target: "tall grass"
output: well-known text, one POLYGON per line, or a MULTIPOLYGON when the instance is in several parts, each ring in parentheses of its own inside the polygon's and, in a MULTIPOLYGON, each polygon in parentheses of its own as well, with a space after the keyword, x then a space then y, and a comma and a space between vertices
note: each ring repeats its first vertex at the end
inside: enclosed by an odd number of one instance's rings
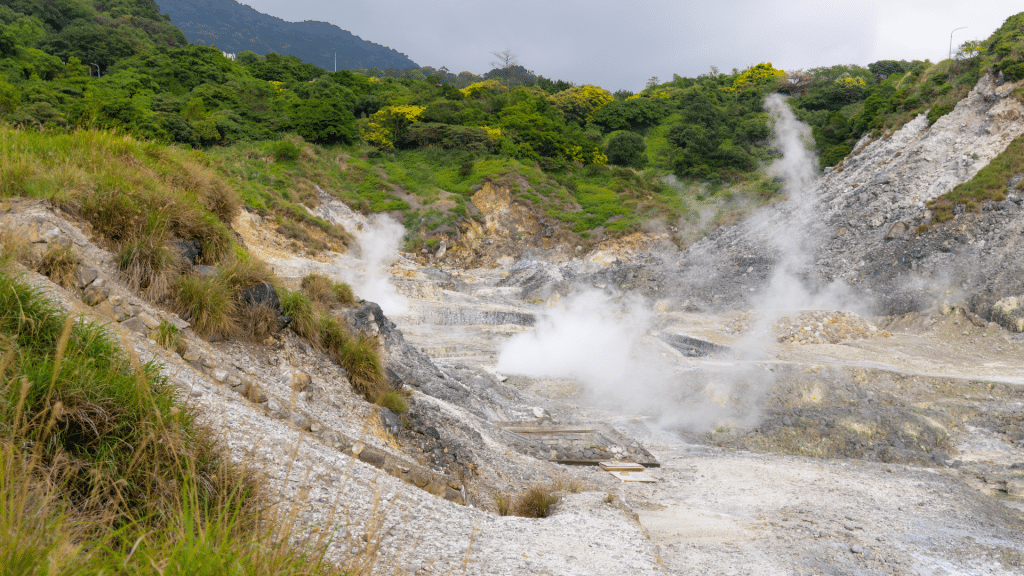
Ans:
MULTIPOLYGON (((361 334, 352 334, 347 325, 331 315, 329 311, 316 301, 306 291, 285 292, 281 299, 284 313, 292 318, 292 329, 313 346, 323 349, 348 372, 353 387, 369 401, 376 402, 384 396, 386 379, 375 339, 361 334)), ((322 283, 316 279, 306 283, 317 287, 322 283)))
POLYGON ((172 282, 179 262, 169 243, 176 238, 201 241, 204 258, 207 263, 215 263, 231 252, 232 236, 228 224, 242 205, 238 195, 209 166, 209 161, 201 152, 137 141, 129 136, 96 131, 77 131, 58 135, 0 127, 0 197, 18 196, 44 198, 87 221, 118 255, 118 263, 134 287, 148 292, 151 297, 163 297, 172 282))
POLYGON ((132 353, 123 351, 103 329, 61 314, 35 290, 0 271, 0 572, 7 574, 134 574, 323 575, 349 573, 323 562, 326 541, 304 550, 291 544, 293 522, 275 515, 264 496, 261 477, 231 464, 208 430, 198 425, 191 409, 178 403, 169 384, 158 375, 155 364, 141 364, 132 353))
POLYGON ((178 278, 173 291, 173 306, 184 319, 191 323, 196 333, 205 338, 213 336, 228 336, 238 329, 238 318, 237 307, 234 296, 225 281, 220 275, 202 276, 189 274, 178 278))

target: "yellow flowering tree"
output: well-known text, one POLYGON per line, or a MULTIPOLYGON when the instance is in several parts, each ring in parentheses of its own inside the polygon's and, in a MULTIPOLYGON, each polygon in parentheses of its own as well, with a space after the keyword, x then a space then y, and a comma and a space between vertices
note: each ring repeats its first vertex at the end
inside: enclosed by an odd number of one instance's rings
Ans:
POLYGON ((360 134, 363 140, 381 150, 393 150, 395 143, 403 131, 411 124, 416 121, 425 109, 425 107, 411 105, 388 106, 374 113, 360 129, 360 134))
POLYGON ((836 79, 836 84, 845 88, 848 88, 857 86, 864 87, 866 84, 864 79, 860 77, 847 77, 836 79))
POLYGON ((777 82, 786 77, 785 71, 774 68, 770 62, 766 63, 760 63, 746 70, 735 79, 732 88, 735 91, 741 90, 770 82, 777 82))
POLYGON ((475 83, 474 83, 460 90, 465 98, 474 98, 485 95, 499 92, 504 90, 504 86, 497 80, 490 79, 475 83))
POLYGON ((595 112, 605 105, 613 101, 613 97, 611 93, 599 87, 591 85, 585 85, 564 90, 548 97, 552 104, 561 111, 566 120, 574 122, 582 126, 591 121, 595 112))

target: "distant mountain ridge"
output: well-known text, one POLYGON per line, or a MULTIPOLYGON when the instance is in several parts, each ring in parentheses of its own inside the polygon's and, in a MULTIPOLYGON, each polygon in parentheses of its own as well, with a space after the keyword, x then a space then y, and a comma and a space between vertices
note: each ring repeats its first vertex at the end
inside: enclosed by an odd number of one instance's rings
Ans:
POLYGON ((338 69, 379 68, 418 68, 419 66, 404 54, 390 48, 360 38, 332 24, 319 21, 289 22, 260 12, 234 0, 159 0, 160 10, 169 15, 172 23, 180 29, 191 43, 213 45, 225 52, 238 54, 248 49, 262 55, 271 52, 293 56, 327 70, 334 70, 336 52, 338 69))

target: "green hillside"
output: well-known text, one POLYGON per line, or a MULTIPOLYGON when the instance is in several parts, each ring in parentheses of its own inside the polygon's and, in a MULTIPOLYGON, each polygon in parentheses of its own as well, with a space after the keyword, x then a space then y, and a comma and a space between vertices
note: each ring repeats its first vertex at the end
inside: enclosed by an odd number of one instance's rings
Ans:
POLYGON ((957 59, 937 63, 888 61, 786 72, 764 62, 748 69, 654 82, 637 95, 549 80, 514 63, 479 76, 430 68, 330 72, 292 56, 243 52, 233 62, 215 48, 188 44, 152 1, 58 0, 42 5, 26 0, 4 0, 0 14, 0 121, 17 128, 56 133, 86 129, 114 130, 159 143, 203 150, 211 165, 229 178, 251 210, 274 217, 282 230, 315 250, 347 239, 310 215, 302 206, 316 204, 316 186, 364 212, 387 211, 406 224, 412 244, 442 234, 457 235, 471 215, 466 203, 476 187, 489 178, 516 182, 515 196, 585 237, 625 234, 654 218, 679 226, 678 241, 684 243, 778 195, 780 186, 762 170, 777 154, 770 144, 770 118, 762 106, 767 93, 790 92, 792 106, 813 128, 823 166, 837 164, 863 134, 893 129, 922 111, 932 120, 950 109, 988 69, 1012 80, 1021 76, 1021 15, 1014 16, 987 41, 965 45, 957 59))

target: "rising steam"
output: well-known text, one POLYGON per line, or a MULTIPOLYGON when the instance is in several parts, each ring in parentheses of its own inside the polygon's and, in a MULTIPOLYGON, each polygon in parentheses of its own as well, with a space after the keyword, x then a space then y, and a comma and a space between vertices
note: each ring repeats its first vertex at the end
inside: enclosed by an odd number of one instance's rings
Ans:
POLYGON ((497 370, 541 378, 575 378, 583 387, 587 398, 623 410, 636 410, 652 414, 661 425, 703 430, 722 425, 750 426, 756 424, 764 398, 774 383, 772 374, 754 364, 775 344, 770 325, 781 316, 801 309, 854 308, 856 300, 845 284, 815 285, 808 274, 816 248, 820 245, 815 194, 818 161, 807 145, 811 142, 809 127, 798 121, 781 95, 770 95, 765 104, 775 120, 775 145, 784 154, 768 170, 784 179, 788 201, 745 222, 749 239, 777 252, 777 262, 766 288, 753 299, 757 319, 752 330, 734 345, 737 358, 716 364, 702 363, 700 371, 689 368, 649 334, 654 315, 637 301, 614 303, 601 293, 583 292, 546 313, 533 331, 513 337, 500 352, 497 370))
POLYGON ((374 214, 356 235, 364 265, 361 275, 351 280, 355 292, 361 297, 379 304, 384 312, 389 315, 401 314, 409 309, 407 299, 398 292, 390 280, 386 269, 398 259, 398 251, 405 230, 402 225, 385 214, 374 214))

